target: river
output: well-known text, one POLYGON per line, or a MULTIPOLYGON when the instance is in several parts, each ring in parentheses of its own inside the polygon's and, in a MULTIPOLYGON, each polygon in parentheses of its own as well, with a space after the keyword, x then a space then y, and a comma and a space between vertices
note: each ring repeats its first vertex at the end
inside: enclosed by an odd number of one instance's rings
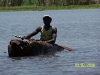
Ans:
MULTIPOLYGON (((12 12, 0 12, 0 75, 100 75, 100 31, 100 9, 84 9, 80 10, 58 10, 38 11, 30 11, 12 12), (13 36, 19 35, 23 36, 28 34, 35 30, 38 26, 42 26, 44 24, 43 23, 42 19, 43 15, 50 15, 52 18, 53 19, 51 25, 52 25, 58 28, 56 29, 58 30, 56 43, 62 45, 69 47, 74 49, 74 51, 70 51, 64 50, 60 52, 53 53, 48 55, 43 55, 27 57, 14 57, 12 58, 8 57, 8 50, 7 48, 9 40, 16 38, 13 36)), ((39 34, 31 38, 38 39, 39 39, 40 35, 41 34, 39 34)))

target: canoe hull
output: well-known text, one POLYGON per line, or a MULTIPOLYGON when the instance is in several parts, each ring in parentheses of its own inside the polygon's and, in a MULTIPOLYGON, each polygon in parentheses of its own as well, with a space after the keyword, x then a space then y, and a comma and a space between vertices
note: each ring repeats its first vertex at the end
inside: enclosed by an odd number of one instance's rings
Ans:
POLYGON ((64 49, 56 45, 52 45, 48 43, 41 41, 32 40, 24 41, 17 39, 13 39, 9 41, 11 42, 8 43, 8 55, 11 57, 25 56, 33 56, 43 54, 45 54, 49 52, 54 52, 63 50, 64 49))

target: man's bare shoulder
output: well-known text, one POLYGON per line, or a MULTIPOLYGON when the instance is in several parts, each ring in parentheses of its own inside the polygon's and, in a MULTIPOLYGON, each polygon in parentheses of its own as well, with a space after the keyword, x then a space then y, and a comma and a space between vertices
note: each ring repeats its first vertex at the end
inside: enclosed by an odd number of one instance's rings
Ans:
POLYGON ((53 32, 57 32, 57 28, 54 26, 52 26, 52 30, 53 32))
POLYGON ((39 27, 37 27, 36 30, 40 32, 42 28, 41 26, 39 27))

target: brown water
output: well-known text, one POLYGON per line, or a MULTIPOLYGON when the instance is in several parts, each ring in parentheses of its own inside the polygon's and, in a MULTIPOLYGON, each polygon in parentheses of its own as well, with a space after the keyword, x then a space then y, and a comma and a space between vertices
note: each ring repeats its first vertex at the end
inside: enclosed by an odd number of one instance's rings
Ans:
MULTIPOLYGON (((100 53, 100 13, 100 9, 91 9, 89 10, 62 10, 40 11, 36 11, 16 12, 0 12, 0 75, 100 75, 100 57, 99 59, 100 53), (56 43, 62 45, 70 47, 75 49, 74 51, 70 52, 66 50, 60 52, 37 56, 25 57, 14 57, 12 58, 8 57, 7 47, 8 45, 8 41, 11 39, 16 38, 13 36, 18 35, 26 35, 31 32, 39 26, 43 25, 42 18, 43 15, 47 14, 48 14, 52 16, 53 20, 51 24, 54 26, 56 26, 58 30, 58 35, 56 43)), ((40 37, 40 34, 37 35, 32 38, 37 39, 40 37)))

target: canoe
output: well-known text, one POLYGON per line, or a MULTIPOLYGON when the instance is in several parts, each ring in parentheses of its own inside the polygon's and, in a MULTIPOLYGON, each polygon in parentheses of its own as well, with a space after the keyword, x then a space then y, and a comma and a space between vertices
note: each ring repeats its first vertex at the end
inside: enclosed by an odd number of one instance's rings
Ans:
POLYGON ((8 46, 8 55, 11 57, 27 56, 34 56, 48 53, 49 52, 54 52, 63 50, 64 48, 61 47, 55 44, 53 45, 42 41, 36 40, 33 39, 24 41, 22 40, 17 39, 13 39, 9 41, 8 46))

